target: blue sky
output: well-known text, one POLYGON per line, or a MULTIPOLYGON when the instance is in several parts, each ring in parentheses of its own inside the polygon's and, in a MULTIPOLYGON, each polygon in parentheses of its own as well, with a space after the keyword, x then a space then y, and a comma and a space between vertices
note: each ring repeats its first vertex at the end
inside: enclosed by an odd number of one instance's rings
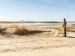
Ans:
POLYGON ((18 21, 22 20, 31 21, 62 21, 64 17, 67 18, 68 21, 75 21, 75 0, 0 0, 0 21, 18 21))

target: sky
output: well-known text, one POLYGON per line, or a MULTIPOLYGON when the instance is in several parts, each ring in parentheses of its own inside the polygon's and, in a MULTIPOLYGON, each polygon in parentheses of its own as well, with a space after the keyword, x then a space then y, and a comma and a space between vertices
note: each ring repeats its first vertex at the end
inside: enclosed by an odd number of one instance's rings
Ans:
POLYGON ((65 18, 69 21, 75 21, 75 0, 0 0, 0 21, 23 21, 21 20, 30 21, 62 21, 63 19, 64 18, 65 18))

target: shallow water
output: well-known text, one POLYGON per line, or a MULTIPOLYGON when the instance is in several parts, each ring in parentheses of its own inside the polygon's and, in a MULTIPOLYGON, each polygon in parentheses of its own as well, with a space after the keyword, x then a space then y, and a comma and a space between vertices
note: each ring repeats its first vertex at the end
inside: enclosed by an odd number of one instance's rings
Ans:
POLYGON ((0 25, 5 26, 17 25, 18 26, 28 26, 41 27, 58 27, 62 25, 61 23, 0 23, 0 25))

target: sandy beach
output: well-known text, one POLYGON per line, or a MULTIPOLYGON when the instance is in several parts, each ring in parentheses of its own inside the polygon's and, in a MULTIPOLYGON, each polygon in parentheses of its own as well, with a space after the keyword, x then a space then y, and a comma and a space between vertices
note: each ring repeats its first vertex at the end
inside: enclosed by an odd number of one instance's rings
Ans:
POLYGON ((74 56, 75 55, 74 50, 75 52, 75 38, 68 38, 62 37, 64 38, 58 37, 60 38, 56 37, 52 37, 54 38, 50 37, 41 37, 33 36, 35 37, 27 36, 29 37, 25 36, 27 37, 23 36, 20 36, 22 37, 17 36, 5 38, 4 36, 0 36, 1 37, 0 40, 0 55, 3 56, 14 56, 12 55, 17 56, 74 56))
POLYGON ((75 0, 0 0, 0 56, 75 56, 75 0))
MULTIPOLYGON (((33 26, 30 27, 29 25, 30 28, 26 28, 26 29, 30 29, 30 31, 33 30, 37 30, 38 31, 41 30, 42 29, 43 32, 39 32, 38 34, 38 32, 35 34, 36 33, 30 34, 26 33, 29 35, 23 35, 19 36, 21 35, 17 35, 11 34, 12 35, 8 34, 9 35, 5 34, 0 34, 0 56, 75 56, 75 52, 74 54, 75 48, 75 40, 74 36, 75 38, 75 33, 73 32, 67 32, 67 37, 59 36, 52 36, 55 34, 51 33, 52 28, 53 27, 49 28, 51 27, 43 28, 39 27, 41 28, 31 27, 33 26), (49 30, 50 28, 51 30, 49 30), (45 30, 47 31, 44 31, 45 30)), ((4 26, 3 28, 5 28, 4 26)), ((7 29, 9 29, 8 27, 7 29)), ((30 33, 32 33, 31 31, 30 33)))

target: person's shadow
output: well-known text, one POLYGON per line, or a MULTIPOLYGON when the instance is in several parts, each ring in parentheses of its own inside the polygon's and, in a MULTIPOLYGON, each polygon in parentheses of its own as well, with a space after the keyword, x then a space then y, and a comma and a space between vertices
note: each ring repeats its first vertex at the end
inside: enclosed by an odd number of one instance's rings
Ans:
POLYGON ((67 38, 75 38, 75 37, 71 36, 67 36, 67 38))

